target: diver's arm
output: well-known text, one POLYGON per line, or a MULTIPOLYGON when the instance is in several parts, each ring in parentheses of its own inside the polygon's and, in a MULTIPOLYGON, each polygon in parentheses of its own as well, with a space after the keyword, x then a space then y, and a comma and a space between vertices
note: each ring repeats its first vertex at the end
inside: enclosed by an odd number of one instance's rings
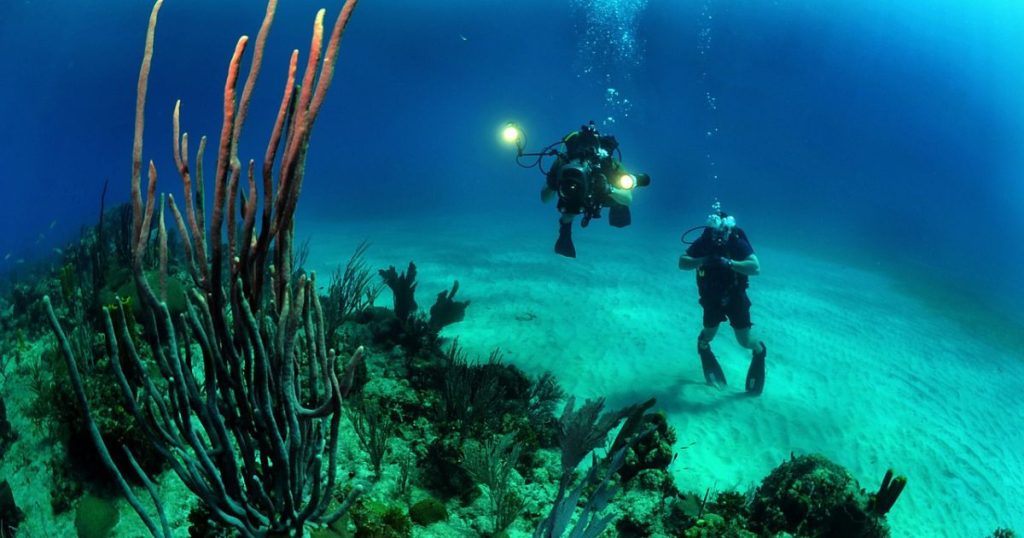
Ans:
POLYGON ((540 192, 540 196, 542 203, 546 203, 550 201, 555 195, 555 191, 545 185, 540 192))
POLYGON ((748 276, 755 276, 760 274, 760 266, 756 255, 752 254, 745 259, 740 261, 732 261, 730 268, 739 273, 748 276))
MULTIPOLYGON (((749 257, 741 261, 730 260, 729 268, 741 274, 749 276, 755 276, 760 274, 760 266, 756 255, 751 254, 749 257)), ((709 262, 710 256, 706 257, 699 257, 695 258, 684 254, 679 257, 678 267, 682 270, 693 270, 709 262)))
POLYGON ((632 189, 619 189, 615 187, 609 187, 609 198, 619 204, 629 206, 632 200, 632 189))
POLYGON ((608 197, 613 201, 621 205, 630 206, 633 196, 632 189, 622 189, 617 187, 614 180, 627 173, 626 170, 618 160, 611 159, 602 167, 609 172, 606 176, 608 187, 608 197))
POLYGON ((705 257, 694 258, 689 256, 684 253, 680 256, 678 264, 679 269, 684 270, 691 270, 695 269, 705 262, 705 257))

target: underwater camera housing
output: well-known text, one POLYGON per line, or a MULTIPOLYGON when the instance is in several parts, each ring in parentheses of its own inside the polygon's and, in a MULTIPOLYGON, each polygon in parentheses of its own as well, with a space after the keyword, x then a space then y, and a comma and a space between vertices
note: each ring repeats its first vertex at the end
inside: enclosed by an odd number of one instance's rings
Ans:
POLYGON ((602 172, 600 161, 595 158, 577 158, 566 162, 557 172, 557 193, 564 206, 572 212, 582 213, 584 226, 593 218, 599 218, 604 199, 611 189, 606 175, 602 172))
POLYGON ((613 170, 613 153, 618 150, 619 144, 613 135, 601 135, 594 122, 590 121, 564 140, 566 152, 560 155, 564 162, 557 171, 555 187, 562 204, 571 211, 583 214, 582 226, 586 226, 592 218, 600 218, 602 207, 610 207, 609 224, 617 228, 630 225, 631 219, 629 207, 612 201, 609 197, 613 186, 625 190, 648 186, 651 178, 646 174, 623 174, 615 179, 608 176, 613 170))
MULTIPOLYGON (((602 207, 609 207, 609 224, 614 227, 625 227, 631 223, 630 207, 611 200, 608 195, 612 192, 612 184, 602 167, 602 158, 577 158, 566 163, 557 171, 557 193, 563 205, 571 212, 580 212, 583 216, 582 226, 586 226, 592 218, 600 218, 602 207)), ((623 174, 617 181, 616 187, 625 190, 631 190, 640 187, 647 187, 650 183, 650 177, 646 174, 623 174)))
POLYGON ((591 203, 598 186, 593 184, 593 167, 587 159, 575 159, 563 165, 558 172, 558 195, 566 204, 573 206, 584 207, 591 203))
POLYGON ((594 121, 590 121, 560 140, 547 146, 540 152, 525 152, 525 136, 518 126, 510 121, 502 131, 502 137, 507 143, 515 143, 517 164, 526 168, 537 167, 546 177, 546 188, 557 194, 559 201, 559 210, 565 213, 583 214, 582 226, 586 226, 592 218, 600 218, 603 206, 610 209, 609 221, 612 226, 623 227, 630 224, 629 201, 615 195, 617 191, 630 191, 638 187, 646 187, 652 182, 648 174, 619 173, 621 154, 616 137, 599 133, 594 121), (557 157, 557 161, 550 170, 544 170, 542 160, 546 157, 557 157), (524 163, 519 160, 524 157, 535 157, 532 162, 524 163), (564 144, 564 152, 555 148, 564 144), (618 177, 609 177, 614 172, 618 177))

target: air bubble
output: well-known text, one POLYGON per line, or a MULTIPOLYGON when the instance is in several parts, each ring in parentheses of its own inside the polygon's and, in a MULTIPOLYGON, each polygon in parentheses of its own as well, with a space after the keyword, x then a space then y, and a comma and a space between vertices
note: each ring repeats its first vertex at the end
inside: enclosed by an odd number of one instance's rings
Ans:
POLYGON ((605 84, 605 114, 609 118, 606 122, 619 118, 628 117, 633 102, 623 98, 620 89, 622 84, 630 79, 634 70, 643 62, 643 43, 638 34, 640 17, 647 4, 647 0, 570 0, 579 33, 577 52, 576 72, 587 77, 595 77, 600 84, 605 84))

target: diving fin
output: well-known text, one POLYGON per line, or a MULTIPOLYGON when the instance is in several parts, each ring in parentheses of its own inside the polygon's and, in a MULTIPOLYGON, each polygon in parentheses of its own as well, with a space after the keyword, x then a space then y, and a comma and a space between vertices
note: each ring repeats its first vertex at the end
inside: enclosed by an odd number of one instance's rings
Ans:
POLYGON ((760 342, 762 348, 760 352, 754 352, 750 366, 748 370, 746 381, 746 393, 756 396, 761 394, 763 390, 765 382, 765 359, 767 351, 766 347, 763 342, 760 342))
POLYGON ((700 356, 704 374, 707 384, 718 387, 726 386, 727 382, 724 373, 720 365, 712 351, 709 344, 702 349, 701 342, 698 342, 698 352, 700 356))
POLYGON ((559 235, 554 248, 555 252, 560 255, 571 258, 576 258, 576 253, 574 245, 572 241, 571 232, 572 222, 560 223, 559 235))

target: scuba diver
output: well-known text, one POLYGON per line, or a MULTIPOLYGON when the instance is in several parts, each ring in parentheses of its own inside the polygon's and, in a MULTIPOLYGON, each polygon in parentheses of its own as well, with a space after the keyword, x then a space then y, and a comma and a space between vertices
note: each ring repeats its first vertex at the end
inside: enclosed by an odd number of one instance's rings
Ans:
POLYGON ((692 228, 683 234, 683 242, 690 245, 679 259, 678 265, 681 270, 695 270, 700 304, 703 308, 703 328, 699 335, 697 347, 706 381, 711 386, 726 386, 726 378, 710 346, 721 322, 728 320, 740 345, 752 351, 752 360, 748 370, 745 389, 749 395, 760 395, 764 388, 766 345, 751 337, 750 301, 746 293, 749 277, 760 274, 759 262, 744 231, 736 225, 736 218, 721 210, 720 203, 715 202, 713 213, 708 216, 706 225, 692 228), (686 239, 686 234, 703 228, 701 235, 690 244, 686 239))
POLYGON ((573 221, 577 215, 582 215, 581 226, 586 227, 592 219, 601 217, 601 209, 609 208, 609 224, 615 227, 625 227, 631 223, 630 207, 633 189, 650 185, 650 177, 646 174, 630 174, 621 164, 621 152, 614 136, 599 133, 593 120, 537 153, 523 153, 525 141, 521 132, 512 123, 506 126, 505 139, 518 145, 517 163, 524 167, 538 167, 547 178, 541 192, 541 200, 546 203, 557 196, 557 208, 559 212, 559 235, 554 247, 556 254, 575 259, 576 253, 571 234, 573 221), (544 171, 542 161, 545 156, 555 156, 556 160, 548 171, 544 171), (537 157, 532 163, 524 164, 519 159, 525 156, 537 157), (563 145, 566 150, 560 151, 556 148, 563 145), (618 159, 612 155, 618 151, 618 159))

